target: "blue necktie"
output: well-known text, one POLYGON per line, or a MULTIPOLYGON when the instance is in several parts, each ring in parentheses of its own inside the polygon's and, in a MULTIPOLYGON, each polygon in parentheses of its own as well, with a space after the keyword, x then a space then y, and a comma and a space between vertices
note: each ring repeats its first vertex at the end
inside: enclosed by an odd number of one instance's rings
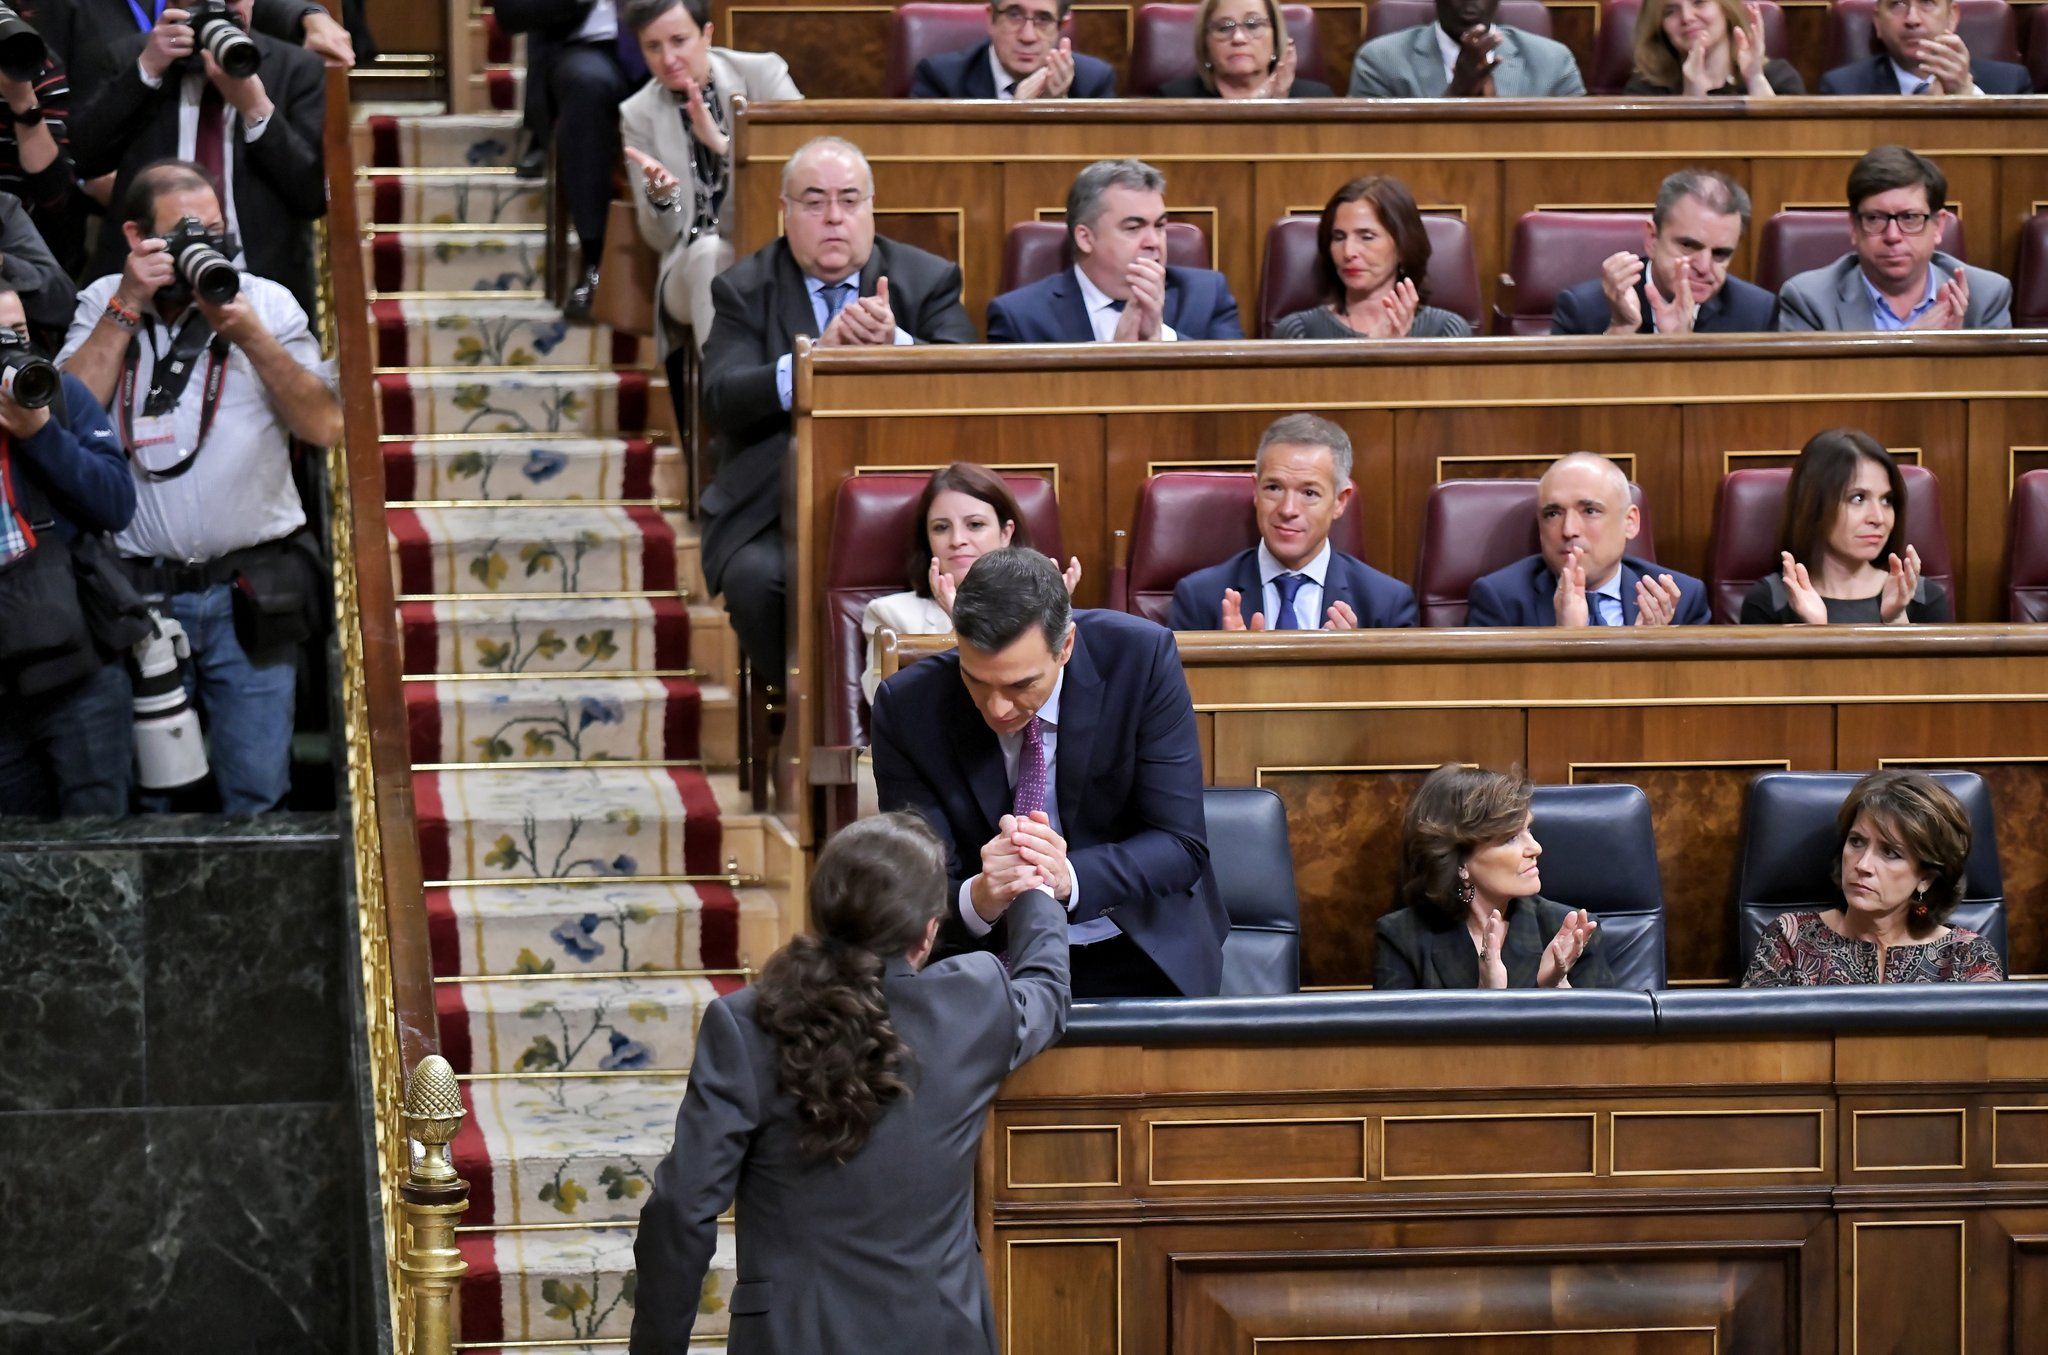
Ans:
POLYGON ((850 282, 842 282, 834 284, 829 284, 820 289, 826 304, 826 326, 830 325, 833 320, 851 299, 850 294, 854 289, 854 284, 850 282))
POLYGON ((1623 609, 1620 599, 1606 594, 1593 594, 1590 599, 1593 605, 1596 624, 1607 626, 1621 626, 1623 622, 1623 609))
POLYGON ((1305 574, 1283 571, 1275 580, 1279 596, 1279 614, 1275 623, 1274 629, 1301 629, 1295 609, 1295 604, 1298 593, 1309 580, 1305 574))

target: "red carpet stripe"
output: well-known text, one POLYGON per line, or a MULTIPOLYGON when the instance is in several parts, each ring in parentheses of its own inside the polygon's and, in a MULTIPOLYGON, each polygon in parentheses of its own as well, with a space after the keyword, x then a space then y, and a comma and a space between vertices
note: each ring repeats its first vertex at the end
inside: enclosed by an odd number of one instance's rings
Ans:
POLYGON ((622 490, 620 497, 630 499, 645 499, 653 496, 652 476, 654 461, 654 445, 650 440, 643 438, 628 438, 626 442, 625 454, 622 460, 622 490))
POLYGON ((388 509, 387 514, 387 531, 397 544, 399 569, 398 587, 401 592, 421 593, 433 591, 432 549, 433 544, 417 512, 411 509, 388 509))
POLYGON ((642 588, 648 591, 673 590, 677 585, 676 543, 673 529, 659 510, 649 507, 633 507, 625 510, 640 530, 642 537, 642 588))
POLYGON ((417 463, 414 454, 414 443, 390 443, 384 445, 382 457, 387 501, 408 501, 416 498, 417 463))
POLYGON ((401 303, 389 299, 372 302, 372 315, 377 334, 378 353, 377 364, 383 367, 403 367, 410 363, 408 325, 401 303))
MULTIPOLYGON (((439 693, 433 683, 410 683, 405 685, 405 700, 411 760, 415 764, 445 761, 441 754, 442 731, 439 693)), ((453 760, 462 760, 459 753, 453 760)))
POLYGON ((378 115, 367 119, 372 145, 372 166, 377 167, 402 167, 402 157, 400 133, 400 121, 396 116, 378 115))
POLYGON ((383 434, 395 437, 414 435, 417 431, 413 394, 408 377, 401 373, 387 373, 376 377, 383 414, 383 434))
POLYGON ((424 900, 428 923, 432 970, 436 976, 452 976, 462 971, 460 924, 453 906, 453 892, 445 887, 425 890, 424 900))
MULTIPOLYGON (((459 1286, 461 1335, 465 1342, 503 1340, 501 1280, 497 1270, 492 1234, 458 1234, 458 1248, 468 1267, 468 1274, 459 1286)), ((472 1205, 470 1215, 477 1214, 476 1197, 479 1183, 470 1175, 472 1205)), ((464 1133, 474 1121, 472 1117, 464 1126, 464 1133)))
POLYGON ((514 72, 506 69, 493 69, 485 72, 486 86, 490 108, 501 111, 512 111, 516 106, 518 87, 514 72))
POLYGON ((667 773, 677 788, 683 804, 685 816, 684 856, 686 874, 715 874, 723 871, 722 834, 716 797, 703 772, 688 768, 669 768, 667 773))
POLYGON ((430 773, 417 773, 412 777, 416 820, 421 848, 422 878, 428 880, 451 879, 450 858, 450 833, 437 775, 430 773))
POLYGON ((696 683, 685 679, 662 679, 664 698, 662 741, 663 757, 681 760, 694 759, 699 756, 701 717, 701 693, 696 683))
POLYGON ((400 605, 401 629, 403 652, 403 670, 407 675, 435 673, 439 667, 438 627, 432 603, 408 602, 400 605))
POLYGON ((641 433, 646 429, 648 421, 648 378, 644 372, 620 372, 617 394, 617 418, 619 431, 626 433, 641 433))
POLYGON ((456 1073, 468 1073, 476 1070, 465 1003, 459 984, 436 985, 436 1002, 442 1054, 456 1073))

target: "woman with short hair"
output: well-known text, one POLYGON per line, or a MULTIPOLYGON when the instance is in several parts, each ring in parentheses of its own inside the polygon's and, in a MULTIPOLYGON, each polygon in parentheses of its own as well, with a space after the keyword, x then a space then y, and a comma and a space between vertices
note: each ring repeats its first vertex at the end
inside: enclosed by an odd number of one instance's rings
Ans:
POLYGON ((1323 82, 1296 74, 1297 51, 1287 32, 1279 0, 1202 0, 1193 30, 1195 74, 1166 82, 1158 89, 1158 97, 1248 99, 1334 97, 1334 91, 1323 82))
POLYGON ((1433 247, 1413 196, 1400 180, 1378 175, 1356 178, 1338 189, 1323 210, 1318 226, 1317 274, 1320 304, 1282 317, 1271 332, 1275 339, 1319 339, 1468 337, 1472 331, 1463 316, 1427 304, 1429 293, 1428 267, 1433 247))

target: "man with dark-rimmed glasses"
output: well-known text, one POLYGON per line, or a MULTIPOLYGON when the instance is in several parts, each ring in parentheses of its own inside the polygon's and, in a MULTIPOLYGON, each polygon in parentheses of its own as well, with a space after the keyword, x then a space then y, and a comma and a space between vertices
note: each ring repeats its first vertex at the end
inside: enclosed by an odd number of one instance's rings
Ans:
POLYGON ((917 67, 911 91, 912 98, 978 99, 1113 98, 1116 94, 1113 69, 1102 60, 1072 51, 1072 43, 1060 31, 1070 9, 1070 0, 995 0, 988 6, 988 40, 956 52, 924 58, 917 67))

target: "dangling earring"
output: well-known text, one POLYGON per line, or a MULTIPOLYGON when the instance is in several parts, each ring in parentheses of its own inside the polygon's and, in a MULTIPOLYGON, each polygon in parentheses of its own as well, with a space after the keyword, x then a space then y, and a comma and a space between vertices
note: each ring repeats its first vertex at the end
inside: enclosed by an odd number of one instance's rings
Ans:
POLYGON ((1914 891, 1913 900, 1910 910, 1912 916, 1917 920, 1923 921, 1929 916, 1930 910, 1925 901, 1925 887, 1921 886, 1914 891))
POLYGON ((1459 875, 1459 882, 1457 888, 1457 896, 1461 906, 1469 908, 1473 902, 1475 895, 1475 890, 1466 871, 1461 868, 1459 875))

